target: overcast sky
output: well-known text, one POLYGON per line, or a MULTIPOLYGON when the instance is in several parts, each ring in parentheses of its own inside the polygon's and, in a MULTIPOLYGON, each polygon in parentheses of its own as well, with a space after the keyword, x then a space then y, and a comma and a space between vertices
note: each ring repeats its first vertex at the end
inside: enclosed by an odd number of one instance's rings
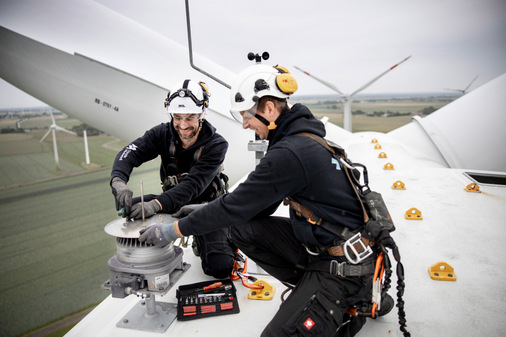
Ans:
MULTIPOLYGON (((299 81, 299 94, 330 94, 335 93, 293 67, 297 66, 333 84, 343 92, 350 93, 407 57, 411 58, 366 89, 362 93, 392 93, 441 92, 444 88, 463 89, 478 75, 470 91, 506 72, 506 0, 432 0, 418 1, 396 0, 255 0, 218 0, 190 0, 194 52, 198 53, 236 72, 251 64, 246 57, 247 53, 268 51, 271 56, 267 63, 285 65, 299 81)), ((187 45, 184 0, 97 0, 102 4, 115 10, 182 44, 187 45)), ((36 106, 42 104, 0 79, 0 107, 36 106)))

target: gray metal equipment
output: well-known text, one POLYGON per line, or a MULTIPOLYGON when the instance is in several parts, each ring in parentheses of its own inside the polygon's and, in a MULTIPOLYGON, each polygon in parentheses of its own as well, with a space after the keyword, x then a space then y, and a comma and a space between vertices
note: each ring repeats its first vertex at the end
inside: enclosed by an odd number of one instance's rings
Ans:
POLYGON ((148 219, 131 221, 121 218, 108 223, 105 227, 105 232, 110 235, 116 237, 117 254, 109 259, 108 264, 111 278, 103 284, 104 288, 111 290, 112 298, 124 298, 131 294, 141 297, 141 301, 128 312, 116 325, 118 327, 162 333, 166 330, 177 316, 177 303, 156 302, 155 298, 156 294, 163 296, 179 279, 190 266, 183 261, 183 249, 171 244, 161 248, 151 244, 141 243, 138 239, 140 235, 139 231, 152 225, 163 223, 171 223, 177 219, 167 214, 158 214, 148 219))

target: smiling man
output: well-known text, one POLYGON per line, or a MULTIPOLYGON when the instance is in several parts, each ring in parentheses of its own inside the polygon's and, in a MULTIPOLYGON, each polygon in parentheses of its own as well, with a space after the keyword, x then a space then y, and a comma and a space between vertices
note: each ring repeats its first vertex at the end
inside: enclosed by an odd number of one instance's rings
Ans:
MULTIPOLYGON (((205 118, 210 96, 206 85, 202 82, 187 80, 176 84, 166 97, 165 104, 172 121, 154 127, 120 151, 115 160, 111 175, 111 187, 115 198, 117 210, 124 209, 124 217, 141 219, 142 215, 140 197, 132 198, 133 193, 127 185, 132 169, 161 155, 160 177, 162 184, 162 193, 144 195, 145 216, 149 217, 158 212, 173 213, 179 210, 183 205, 205 203, 213 200, 226 193, 227 177, 222 173, 223 163, 228 146, 227 142, 205 118)), ((195 253, 201 257, 203 270, 207 274, 220 278, 227 277, 233 268, 234 252, 228 241, 228 228, 222 228, 206 234, 194 236, 193 246, 195 253)))

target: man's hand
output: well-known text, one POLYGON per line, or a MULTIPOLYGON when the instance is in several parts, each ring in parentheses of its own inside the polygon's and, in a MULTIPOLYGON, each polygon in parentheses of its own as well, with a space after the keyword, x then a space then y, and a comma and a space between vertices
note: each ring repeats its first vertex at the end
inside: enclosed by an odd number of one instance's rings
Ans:
POLYGON ((141 236, 139 238, 140 243, 145 241, 148 244, 153 244, 159 247, 163 247, 171 243, 177 239, 180 238, 177 234, 173 223, 169 224, 156 224, 149 227, 140 231, 141 236))
POLYGON ((190 214, 191 213, 204 207, 208 204, 206 203, 204 204, 192 204, 183 206, 175 213, 171 215, 174 217, 179 218, 183 218, 190 214))
MULTIPOLYGON (((144 203, 144 214, 146 218, 150 217, 157 213, 157 212, 161 210, 161 208, 159 202, 155 199, 144 203)), ((131 207, 131 212, 128 216, 137 220, 142 218, 142 203, 140 202, 135 204, 131 207)))
POLYGON ((125 211, 123 214, 123 217, 127 217, 130 212, 132 201, 133 192, 126 184, 124 181, 117 177, 114 177, 111 184, 112 192, 115 198, 116 208, 117 211, 124 207, 125 211))
POLYGON ((376 240, 377 240, 377 242, 385 247, 392 248, 390 249, 395 249, 396 247, 395 241, 393 239, 390 235, 390 234, 389 230, 385 229, 383 230, 382 230, 376 240))

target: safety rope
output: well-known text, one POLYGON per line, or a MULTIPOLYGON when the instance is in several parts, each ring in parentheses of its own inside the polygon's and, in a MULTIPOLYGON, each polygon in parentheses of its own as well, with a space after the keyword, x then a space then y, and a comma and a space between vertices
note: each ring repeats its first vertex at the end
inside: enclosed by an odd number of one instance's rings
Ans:
MULTIPOLYGON (((401 262, 400 254, 397 246, 395 246, 392 252, 397 264, 396 272, 397 276, 397 298, 398 316, 399 328, 402 333, 403 331, 403 336, 407 337, 411 336, 410 332, 406 329, 406 316, 404 308, 404 303, 403 296, 405 288, 404 277, 404 268, 401 262)), ((382 294, 387 292, 391 286, 391 274, 392 276, 391 263, 388 254, 385 247, 381 246, 383 251, 385 267, 385 277, 384 286, 382 294)))

